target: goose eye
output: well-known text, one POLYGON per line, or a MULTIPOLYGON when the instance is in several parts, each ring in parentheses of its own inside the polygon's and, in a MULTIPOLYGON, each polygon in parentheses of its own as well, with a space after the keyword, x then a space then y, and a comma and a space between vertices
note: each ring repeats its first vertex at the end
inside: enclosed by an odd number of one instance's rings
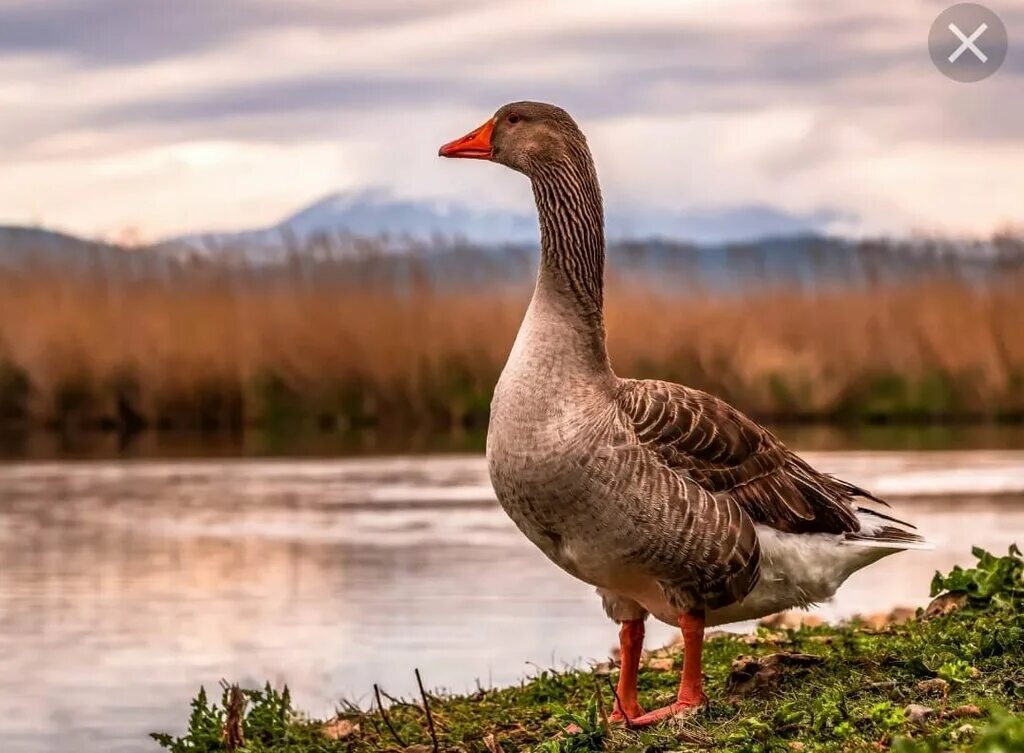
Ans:
POLYGON ((514 113, 510 113, 507 117, 507 122, 511 124, 515 124, 519 122, 521 118, 518 114, 514 113))

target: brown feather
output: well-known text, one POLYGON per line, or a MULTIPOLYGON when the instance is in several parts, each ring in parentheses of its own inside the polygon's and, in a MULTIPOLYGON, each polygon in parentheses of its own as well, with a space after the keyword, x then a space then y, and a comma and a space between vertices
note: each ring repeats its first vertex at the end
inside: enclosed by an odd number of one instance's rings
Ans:
POLYGON ((652 449, 666 465, 683 474, 717 497, 734 501, 754 521, 785 532, 842 534, 859 532, 860 525, 856 517, 855 498, 861 496, 875 499, 855 486, 817 471, 791 451, 768 430, 723 401, 702 391, 671 383, 652 380, 623 380, 618 395, 619 407, 633 423, 638 443, 652 449))

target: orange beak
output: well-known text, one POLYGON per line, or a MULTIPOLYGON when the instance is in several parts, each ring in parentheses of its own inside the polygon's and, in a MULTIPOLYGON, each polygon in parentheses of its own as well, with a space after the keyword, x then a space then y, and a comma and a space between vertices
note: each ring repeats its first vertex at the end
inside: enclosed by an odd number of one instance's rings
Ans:
POLYGON ((442 157, 480 159, 488 160, 493 158, 491 138, 494 127, 494 120, 493 118, 481 126, 460 138, 443 145, 439 150, 438 154, 442 157))

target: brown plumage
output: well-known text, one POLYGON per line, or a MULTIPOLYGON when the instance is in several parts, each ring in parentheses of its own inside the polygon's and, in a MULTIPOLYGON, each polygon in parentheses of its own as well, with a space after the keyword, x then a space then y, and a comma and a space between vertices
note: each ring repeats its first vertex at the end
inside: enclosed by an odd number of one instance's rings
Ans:
POLYGON ((753 521, 790 533, 853 533, 861 530, 852 506, 855 497, 876 498, 860 488, 818 472, 784 446, 772 433, 721 400, 705 392, 666 382, 629 380, 623 382, 619 403, 634 422, 638 442, 653 447, 666 465, 686 473, 704 488, 717 495, 727 495, 736 501, 753 521))

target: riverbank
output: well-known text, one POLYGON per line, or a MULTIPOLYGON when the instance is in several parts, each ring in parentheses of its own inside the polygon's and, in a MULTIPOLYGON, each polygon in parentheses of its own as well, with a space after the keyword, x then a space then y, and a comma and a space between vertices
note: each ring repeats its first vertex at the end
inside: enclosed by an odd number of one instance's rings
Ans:
MULTIPOLYGON (((282 753, 401 751, 424 753, 436 749, 492 753, 531 749, 554 753, 707 749, 732 753, 894 751, 901 753, 959 752, 1000 753, 1024 748, 1024 562, 1017 549, 1001 559, 976 550, 977 566, 936 577, 931 590, 940 598, 928 609, 883 623, 859 620, 843 626, 761 627, 754 635, 717 634, 709 641, 705 653, 710 708, 680 723, 641 731, 609 727, 604 720, 613 703, 614 665, 604 664, 586 670, 544 671, 512 688, 484 689, 466 696, 427 695, 406 701, 384 697, 386 711, 343 704, 336 719, 308 720, 292 708, 287 690, 246 691, 240 696, 226 688, 222 702, 212 703, 204 692, 196 698, 185 737, 154 736, 171 753, 230 751, 234 741, 245 740, 245 752, 282 753)), ((640 677, 641 702, 652 708, 673 694, 681 659, 676 646, 646 654, 640 677)))
MULTIPOLYGON (((126 436, 111 432, 76 431, 72 432, 40 431, 0 432, 0 462, 79 460, 158 460, 220 458, 335 458, 438 454, 483 454, 487 432, 482 429, 450 432, 365 430, 344 432, 308 431, 267 431, 256 429, 234 432, 164 432, 148 431, 126 436)), ((774 423, 767 426, 790 447, 800 452, 901 451, 1009 450, 1024 449, 1024 424, 860 424, 774 423)))

